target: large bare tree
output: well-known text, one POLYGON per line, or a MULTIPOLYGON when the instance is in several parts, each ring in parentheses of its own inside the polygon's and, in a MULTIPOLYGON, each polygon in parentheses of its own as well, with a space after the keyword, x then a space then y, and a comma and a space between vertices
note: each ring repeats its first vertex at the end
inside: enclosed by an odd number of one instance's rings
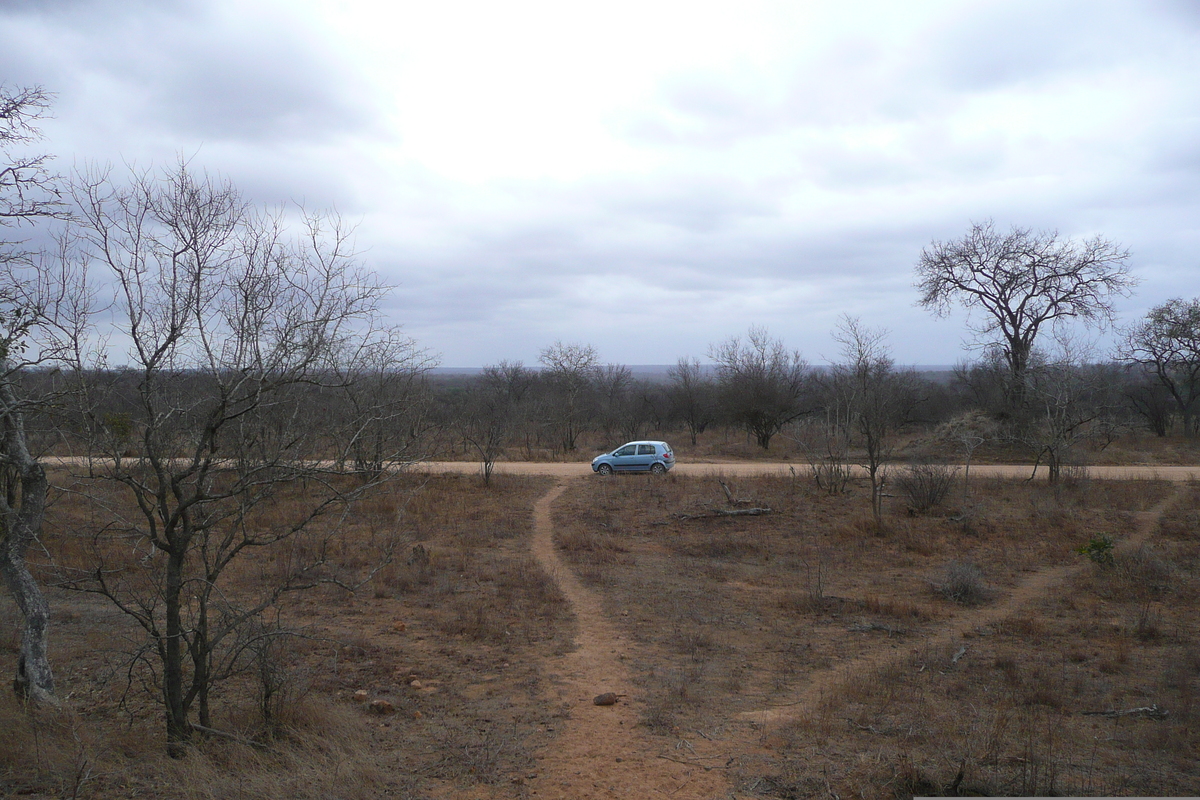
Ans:
MULTIPOLYGON (((29 444, 25 428, 25 413, 38 406, 47 398, 29 398, 21 392, 20 374, 44 360, 54 358, 63 342, 71 340, 72 326, 85 316, 83 305, 87 295, 84 275, 39 270, 39 258, 21 239, 0 239, 0 573, 25 618, 14 688, 36 702, 56 704, 53 674, 48 656, 49 607, 45 595, 27 566, 26 553, 41 534, 48 488, 45 472, 29 444)), ((0 227, 11 229, 65 216, 57 176, 48 170, 49 155, 29 150, 41 139, 37 123, 50 111, 51 95, 39 87, 9 89, 0 85, 0 227)))
POLYGON ((407 339, 381 320, 379 305, 388 288, 357 262, 347 231, 336 218, 300 213, 300 235, 292 236, 282 213, 268 214, 251 208, 233 186, 180 165, 162 172, 135 172, 119 182, 102 169, 79 174, 73 185, 86 253, 115 291, 109 315, 112 357, 124 360, 120 380, 100 380, 76 364, 82 387, 85 443, 96 460, 93 477, 114 488, 109 507, 133 508, 133 513, 111 515, 94 533, 92 561, 75 574, 74 586, 105 595, 138 623, 148 636, 140 658, 150 666, 163 702, 169 751, 176 754, 196 728, 212 728, 212 688, 244 667, 264 629, 263 614, 286 593, 345 579, 329 558, 329 549, 358 497, 388 477, 390 456, 374 447, 397 409, 380 378, 421 369, 424 363, 407 339), (358 429, 371 438, 362 473, 349 477, 334 468, 345 456, 344 443, 318 421, 327 404, 361 381, 371 390, 355 395, 358 429), (230 584, 230 568, 254 552, 273 552, 273 568, 251 589, 230 584), (124 409, 121 414, 100 413, 105 406, 124 409))
POLYGON ((1043 328, 1073 317, 1099 326, 1113 322, 1113 297, 1128 295, 1136 282, 1128 271, 1129 250, 1100 236, 1080 241, 1062 238, 1054 231, 1036 231, 1015 227, 1001 234, 991 220, 972 224, 966 236, 956 241, 934 241, 923 250, 915 270, 921 305, 944 317, 956 303, 976 314, 970 322, 977 346, 999 349, 1008 368, 1009 405, 1017 409, 1025 404, 1027 375, 1036 339, 1043 328))

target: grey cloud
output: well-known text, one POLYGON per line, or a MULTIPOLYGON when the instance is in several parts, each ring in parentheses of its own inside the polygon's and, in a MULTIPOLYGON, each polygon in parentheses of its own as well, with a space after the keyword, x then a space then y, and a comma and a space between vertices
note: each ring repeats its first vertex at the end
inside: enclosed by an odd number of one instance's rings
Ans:
POLYGON ((699 234, 708 234, 728 229, 748 217, 770 217, 778 214, 771 187, 752 186, 730 178, 711 178, 690 177, 669 181, 657 181, 651 184, 608 187, 604 201, 607 211, 615 216, 635 220, 640 224, 658 224, 699 234))
POLYGON ((96 108, 102 113, 121 113, 128 129, 175 137, 191 145, 222 140, 313 142, 364 127, 372 115, 360 78, 344 70, 315 37, 305 35, 286 19, 265 21, 251 29, 235 29, 193 3, 68 3, 64 1, 28 14, 29 6, 18 9, 15 19, 36 31, 53 48, 36 54, 46 77, 37 81, 73 100, 80 111, 96 108), (69 4, 73 13, 59 13, 69 4))
MULTIPOLYGON (((1177 36, 1162 43, 1161 13, 1144 13, 1140 4, 1100 4, 1078 0, 1066 3, 1008 2, 957 7, 908 38, 892 38, 887 31, 839 37, 792 65, 788 87, 781 97, 772 97, 744 75, 737 79, 725 74, 695 74, 677 77, 662 88, 658 107, 623 121, 624 134, 637 142, 668 147, 724 148, 747 139, 766 137, 787 130, 885 122, 916 122, 940 118, 980 93, 1016 86, 1045 84, 1059 76, 1075 74, 1143 57, 1159 44, 1183 47, 1177 36)), ((763 72, 763 83, 769 83, 779 76, 763 72)))
POLYGON ((960 91, 983 91, 1044 78, 1057 71, 1112 60, 1114 47, 1119 45, 1111 27, 1099 24, 1100 5, 1095 3, 1034 4, 1005 2, 972 7, 969 14, 964 10, 933 30, 922 44, 928 53, 929 77, 960 91))
POLYGON ((171 54, 170 64, 163 58, 151 80, 155 81, 150 101, 175 133, 210 139, 317 141, 360 128, 368 121, 366 111, 356 99, 362 93, 354 78, 312 49, 312 45, 284 31, 268 38, 233 31, 216 40, 190 39, 171 54))

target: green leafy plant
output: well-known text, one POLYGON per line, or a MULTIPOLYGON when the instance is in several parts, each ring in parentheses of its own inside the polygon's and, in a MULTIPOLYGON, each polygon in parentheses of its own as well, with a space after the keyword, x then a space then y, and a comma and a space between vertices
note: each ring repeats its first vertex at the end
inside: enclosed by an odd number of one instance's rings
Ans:
POLYGON ((1101 534, 1094 537, 1085 544, 1077 548, 1075 552, 1085 556, 1098 565, 1106 567, 1114 564, 1114 542, 1109 536, 1101 534))

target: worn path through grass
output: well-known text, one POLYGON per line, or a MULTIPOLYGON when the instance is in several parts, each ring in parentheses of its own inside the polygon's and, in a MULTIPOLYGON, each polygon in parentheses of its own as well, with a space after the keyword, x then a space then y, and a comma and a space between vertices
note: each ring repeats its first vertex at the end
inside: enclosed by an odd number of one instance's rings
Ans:
POLYGON ((578 629, 574 650, 547 668, 553 682, 550 700, 570 713, 550 750, 539 755, 537 793, 540 798, 596 798, 711 797, 729 791, 721 773, 663 757, 663 745, 637 727, 642 703, 636 695, 624 652, 629 643, 605 614, 600 598, 582 584, 554 548, 551 507, 567 486, 562 481, 535 503, 532 555, 557 582, 576 616, 578 629), (608 691, 622 696, 615 706, 595 706, 592 698, 608 691))
MULTIPOLYGON (((817 715, 822 699, 834 693, 841 684, 855 675, 869 674, 893 660, 921 649, 932 653, 957 644, 965 648, 960 657, 969 658, 971 637, 978 631, 1000 623, 1042 599, 1090 566, 1087 562, 1035 570, 997 602, 975 609, 963 609, 923 640, 908 642, 907 650, 902 651, 896 644, 885 641, 859 657, 828 669, 804 676, 803 683, 795 688, 791 700, 740 714, 741 718, 767 725, 780 725, 817 715)), ((1187 494, 1188 486, 1178 484, 1174 490, 1150 509, 1137 514, 1136 528, 1117 545, 1117 553, 1131 553, 1148 540, 1164 515, 1187 494)), ((928 664, 930 669, 946 669, 950 664, 928 664)))

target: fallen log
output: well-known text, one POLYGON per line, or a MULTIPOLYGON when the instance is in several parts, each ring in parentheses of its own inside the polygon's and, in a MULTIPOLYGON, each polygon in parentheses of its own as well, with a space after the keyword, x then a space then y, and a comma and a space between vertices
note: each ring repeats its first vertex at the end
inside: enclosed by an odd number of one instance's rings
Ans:
POLYGON ((757 516, 772 513, 772 509, 767 507, 752 507, 754 508, 734 509, 711 509, 703 513, 695 514, 678 514, 672 515, 677 519, 685 520, 707 518, 722 516, 757 516))
POLYGON ((894 627, 874 622, 851 625, 847 630, 851 632, 865 632, 878 631, 887 633, 889 636, 894 635, 902 635, 907 633, 906 629, 894 627))
POLYGON ((1168 712, 1155 704, 1149 706, 1123 710, 1089 711, 1080 712, 1084 715, 1093 716, 1098 716, 1108 718, 1115 718, 1129 716, 1140 716, 1153 719, 1164 719, 1168 716, 1168 712))
POLYGON ((717 509, 714 513, 720 516, 755 516, 772 513, 772 509, 765 507, 754 507, 742 509, 717 509))

